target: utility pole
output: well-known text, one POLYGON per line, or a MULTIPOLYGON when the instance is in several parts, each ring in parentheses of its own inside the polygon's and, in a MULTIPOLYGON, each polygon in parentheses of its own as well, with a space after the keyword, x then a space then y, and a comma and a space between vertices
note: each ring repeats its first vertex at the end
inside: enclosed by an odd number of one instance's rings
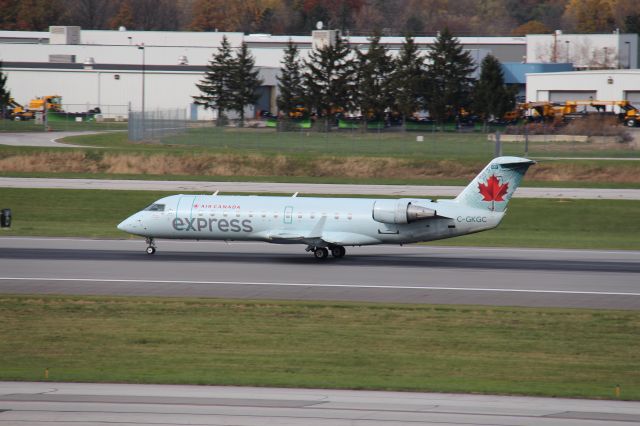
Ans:
POLYGON ((144 43, 140 43, 137 48, 141 50, 142 56, 142 73, 141 71, 142 79, 142 88, 141 109, 142 115, 141 113, 142 134, 144 140, 145 128, 145 48, 144 43))

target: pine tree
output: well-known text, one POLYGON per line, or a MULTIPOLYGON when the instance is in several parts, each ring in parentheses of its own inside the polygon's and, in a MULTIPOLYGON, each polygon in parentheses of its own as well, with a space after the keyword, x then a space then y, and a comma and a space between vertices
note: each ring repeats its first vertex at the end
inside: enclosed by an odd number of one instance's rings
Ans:
POLYGON ((230 109, 232 100, 232 94, 229 89, 234 61, 230 45, 226 36, 223 37, 220 47, 209 63, 203 79, 195 85, 200 91, 202 95, 193 96, 194 102, 206 108, 216 109, 218 113, 217 120, 217 126, 222 126, 226 120, 224 114, 226 110, 230 109))
POLYGON ((472 79, 470 75, 475 69, 471 56, 463 50, 457 38, 453 37, 449 30, 445 29, 436 39, 432 48, 427 56, 427 66, 425 94, 426 100, 426 106, 432 118, 438 122, 442 122, 448 117, 458 115, 461 107, 468 105, 472 89, 472 79))
POLYGON ((393 61, 386 47, 380 44, 380 36, 376 35, 370 39, 369 47, 367 52, 356 51, 357 58, 355 64, 357 70, 355 86, 355 104, 360 110, 363 116, 363 130, 366 131, 369 118, 376 120, 384 120, 385 111, 391 107, 393 103, 391 84, 391 77, 394 67, 393 61))
POLYGON ((8 76, 2 71, 3 62, 0 59, 0 117, 4 119, 5 113, 5 107, 9 104, 11 97, 10 92, 6 86, 8 76))
POLYGON ((293 43, 290 38, 282 62, 281 72, 277 77, 279 94, 276 101, 279 111, 283 114, 285 119, 290 118, 290 113, 296 110, 303 102, 303 95, 301 63, 299 57, 299 50, 293 43))
POLYGON ((330 119, 335 117, 337 113, 350 109, 352 105, 351 95, 353 87, 353 60, 350 47, 339 35, 333 45, 329 43, 325 46, 311 51, 305 63, 306 69, 303 78, 305 93, 305 103, 308 109, 324 120, 324 130, 330 131, 330 119))
POLYGON ((239 51, 236 56, 232 61, 231 72, 229 83, 229 93, 230 97, 229 108, 239 113, 240 117, 239 126, 244 128, 245 116, 245 107, 253 104, 258 100, 259 96, 257 90, 262 84, 262 80, 258 77, 259 72, 255 65, 255 60, 249 51, 246 43, 243 42, 239 51))
POLYGON ((514 106, 514 94, 504 85, 504 76, 502 71, 500 62, 493 56, 489 54, 482 60, 480 77, 476 85, 474 93, 474 111, 479 114, 483 115, 485 124, 492 118, 500 118, 514 106))
POLYGON ((419 54, 417 45, 412 37, 407 36, 395 61, 395 70, 393 74, 393 91, 395 99, 395 109, 399 112, 402 117, 403 127, 405 126, 406 119, 418 110, 423 102, 422 94, 425 83, 425 79, 424 58, 419 54))

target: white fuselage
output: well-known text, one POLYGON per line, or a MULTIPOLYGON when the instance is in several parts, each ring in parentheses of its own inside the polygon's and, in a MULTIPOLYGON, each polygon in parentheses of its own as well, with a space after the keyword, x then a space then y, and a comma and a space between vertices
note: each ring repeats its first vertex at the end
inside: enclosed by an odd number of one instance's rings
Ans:
POLYGON ((380 244, 399 244, 448 238, 493 228, 498 225, 504 214, 485 209, 475 209, 452 200, 394 199, 324 198, 300 197, 185 195, 173 195, 157 201, 149 208, 134 214, 119 225, 119 229, 134 234, 151 238, 224 240, 254 240, 285 244, 297 243, 318 246, 342 245, 349 246, 380 244), (433 215, 407 220, 406 210, 409 205, 433 215))

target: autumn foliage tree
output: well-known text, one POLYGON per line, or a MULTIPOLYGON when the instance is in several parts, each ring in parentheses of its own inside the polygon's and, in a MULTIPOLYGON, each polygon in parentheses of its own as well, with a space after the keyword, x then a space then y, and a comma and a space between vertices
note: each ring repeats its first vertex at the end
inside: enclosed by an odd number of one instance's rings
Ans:
POLYGON ((131 30, 134 26, 134 17, 133 13, 132 0, 125 0, 120 2, 116 13, 113 17, 109 22, 111 29, 117 29, 122 26, 131 30))
POLYGON ((573 25, 573 30, 582 33, 608 32, 614 29, 616 24, 613 14, 611 0, 570 0, 565 11, 565 17, 568 22, 573 25))

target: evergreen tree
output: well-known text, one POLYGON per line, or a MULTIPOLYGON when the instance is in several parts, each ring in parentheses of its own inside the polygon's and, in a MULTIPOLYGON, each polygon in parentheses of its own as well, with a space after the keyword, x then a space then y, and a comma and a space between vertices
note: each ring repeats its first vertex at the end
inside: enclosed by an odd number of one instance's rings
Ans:
POLYGON ((366 131, 369 118, 376 120, 384 120, 385 111, 392 106, 393 102, 391 83, 391 77, 394 67, 393 61, 386 47, 380 44, 380 36, 376 35, 370 39, 369 47, 367 52, 356 51, 356 61, 355 66, 357 70, 355 86, 355 103, 362 113, 364 120, 363 130, 366 131))
POLYGON ((425 94, 427 99, 426 106, 432 118, 440 123, 447 118, 458 115, 461 107, 469 105, 473 79, 469 76, 475 69, 471 56, 463 50, 457 38, 453 37, 450 31, 446 29, 437 36, 433 46, 427 56, 427 66, 425 94))
POLYGON ((401 114, 404 128, 407 118, 417 111, 424 102, 422 98, 422 94, 425 82, 424 58, 419 54, 417 45, 412 37, 407 36, 395 61, 395 70, 393 74, 393 91, 395 99, 395 109, 401 114))
POLYGON ((231 65, 228 91, 230 100, 229 104, 229 108, 239 113, 240 117, 239 126, 243 128, 245 120, 245 107, 253 104, 260 98, 257 90, 262 84, 262 80, 258 77, 259 72, 255 65, 255 60, 249 51, 246 43, 243 42, 240 49, 235 58, 231 61, 231 65))
POLYGON ((5 113, 5 108, 9 103, 11 96, 10 92, 6 86, 8 76, 2 71, 3 62, 0 59, 0 117, 4 119, 5 113))
POLYGON ((631 33, 640 33, 640 14, 635 14, 629 15, 625 17, 624 22, 624 32, 631 33))
POLYGON ((504 85, 504 77, 500 63, 497 58, 489 54, 482 60, 481 67, 480 77, 476 85, 474 95, 474 111, 479 114, 483 115, 485 124, 492 118, 500 118, 514 106, 514 94, 504 85))
POLYGON ((233 73, 234 62, 230 45, 226 36, 223 37, 220 47, 209 63, 203 79, 200 83, 196 83, 196 87, 200 90, 201 94, 193 97, 195 103, 204 106, 206 110, 207 108, 216 109, 218 113, 217 122, 217 126, 222 126, 225 121, 224 112, 231 108, 232 96, 230 89, 230 79, 233 73))
POLYGON ((313 49, 305 62, 306 70, 303 76, 305 92, 305 104, 310 111, 323 119, 325 131, 330 131, 329 121, 339 112, 350 109, 352 105, 351 95, 353 87, 353 60, 350 47, 339 35, 334 45, 329 44, 318 49, 313 49))
POLYGON ((276 101, 279 111, 283 114, 285 119, 289 117, 291 113, 303 103, 302 75, 301 64, 299 57, 299 51, 290 38, 282 62, 281 72, 277 77, 279 94, 276 101))

